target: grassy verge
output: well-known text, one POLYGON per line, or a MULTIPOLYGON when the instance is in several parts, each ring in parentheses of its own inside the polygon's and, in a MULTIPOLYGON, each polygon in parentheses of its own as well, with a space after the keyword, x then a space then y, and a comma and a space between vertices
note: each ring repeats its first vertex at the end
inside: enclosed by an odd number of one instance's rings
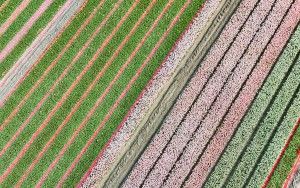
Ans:
MULTIPOLYGON (((250 166, 246 171, 242 167, 240 171, 236 171, 236 181, 232 180, 230 181, 233 182, 242 181, 244 176, 246 179, 246 174, 250 172, 251 162, 259 150, 258 148, 254 148, 253 150, 247 149, 249 159, 245 158, 238 158, 239 155, 256 128, 260 134, 254 136, 254 140, 259 140, 265 137, 264 134, 269 130, 271 125, 277 119, 272 115, 280 114, 282 109, 279 104, 287 100, 291 95, 289 89, 285 92, 284 88, 289 88, 289 86, 293 86, 295 79, 290 79, 287 84, 282 80, 286 74, 289 74, 288 70, 300 48, 299 42, 299 37, 300 29, 298 29, 282 55, 267 79, 261 90, 258 94, 249 110, 239 126, 237 131, 217 164, 215 169, 212 173, 207 182, 205 187, 217 187, 223 184, 230 173, 235 163, 238 163, 239 160, 245 160, 245 164, 250 166), (275 94, 276 89, 282 82, 285 87, 279 89, 280 92, 277 94, 282 94, 282 97, 276 99, 273 107, 264 113, 270 102, 275 94), (259 124, 260 118, 264 118, 266 116, 262 124, 259 124)), ((256 145, 260 148, 263 143, 256 145)), ((255 143, 255 141, 248 143, 249 145, 255 143)), ((260 177, 264 180, 265 177, 260 177)))
MULTIPOLYGON (((77 183, 93 161, 97 156, 102 147, 126 114, 126 113, 148 81, 157 67, 158 67, 173 45, 176 40, 204 1, 198 2, 194 2, 188 8, 167 39, 160 48, 150 64, 128 94, 105 127, 83 158, 81 162, 68 179, 66 185, 71 186, 77 183)), ((55 185, 70 163, 74 159, 93 131, 102 119, 107 110, 113 103, 135 72, 162 34, 170 21, 184 3, 180 1, 175 1, 175 5, 171 7, 170 11, 147 41, 138 55, 119 80, 87 126, 80 134, 77 140, 71 147, 50 176, 46 183, 48 185, 55 185)), ((90 109, 94 102, 109 83, 118 69, 129 55, 133 48, 146 31, 150 23, 159 13, 166 1, 160 1, 156 8, 146 19, 145 24, 130 41, 113 65, 96 87, 92 93, 72 119, 68 126, 59 136, 53 145, 41 161, 25 183, 27 185, 34 185, 37 180, 48 166, 53 158, 59 151, 67 139, 72 134, 76 127, 84 117, 88 109, 90 109)), ((62 108, 53 119, 50 124, 33 145, 28 153, 13 172, 9 179, 5 184, 8 185, 13 180, 19 177, 21 173, 25 170, 28 163, 37 153, 42 147, 53 133, 55 129, 68 113, 71 108, 92 80, 94 75, 102 68, 104 63, 127 33, 129 27, 135 23, 128 22, 123 27, 112 42, 108 46, 99 59, 76 88, 62 108)), ((93 42, 92 47, 84 55, 68 76, 55 91, 30 124, 29 128, 22 135, 6 155, 6 160, 11 155, 15 156, 24 142, 24 140, 28 140, 28 133, 31 134, 44 119, 49 112, 79 73, 99 44, 110 31, 122 15, 121 9, 120 12, 112 19, 103 33, 93 42)), ((14 132, 30 111, 40 99, 42 95, 46 93, 50 85, 66 65, 76 52, 84 39, 91 35, 85 32, 80 41, 76 41, 77 48, 72 48, 54 70, 45 81, 40 90, 34 94, 15 119, 4 131, 6 134, 6 141, 14 132)), ((4 114, 8 115, 14 105, 15 107, 22 96, 20 93, 26 93, 21 87, 28 91, 30 85, 37 77, 31 76, 35 74, 40 74, 42 65, 39 65, 31 75, 26 80, 4 107, 4 114)), ((136 20, 149 3, 149 1, 142 1, 132 15, 130 20, 136 20)), ((123 8, 124 10, 132 3, 126 2, 123 8)), ((96 26, 94 22, 90 26, 92 27, 96 26)), ((110 6, 105 5, 106 9, 110 6)))

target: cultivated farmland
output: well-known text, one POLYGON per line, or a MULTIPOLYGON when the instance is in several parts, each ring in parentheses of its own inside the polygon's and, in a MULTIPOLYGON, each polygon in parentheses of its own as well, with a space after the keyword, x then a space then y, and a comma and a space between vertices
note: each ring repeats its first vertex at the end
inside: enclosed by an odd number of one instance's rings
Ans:
POLYGON ((300 96, 300 0, 107 0, 0 0, 0 187, 193 187, 277 187, 290 184, 291 178, 298 167, 297 157, 300 146, 299 138, 300 96))
POLYGON ((262 185, 298 118, 300 113, 299 108, 298 87, 300 83, 299 74, 296 68, 299 63, 298 49, 299 41, 299 29, 296 29, 300 18, 300 1, 257 1, 247 0, 242 2, 203 61, 199 62, 199 67, 185 88, 182 92, 158 131, 141 156, 124 182, 123 187, 135 187, 139 186, 152 187, 195 187, 201 185, 205 187, 238 187, 243 186, 258 187, 262 185), (276 80, 279 88, 273 83, 268 83, 276 80), (288 63, 297 66, 289 68, 288 63))
MULTIPOLYGON (((4 99, 0 117, 1 143, 0 161, 1 165, 0 170, 1 175, 0 182, 3 186, 14 185, 38 186, 75 185, 91 164, 123 118, 128 110, 171 48, 178 37, 185 28, 201 5, 203 1, 127 1, 119 0, 117 1, 86 1, 75 17, 54 42, 42 55, 34 65, 24 79, 11 94, 4 99)), ((1 74, 6 73, 9 68, 30 43, 21 43, 20 48, 14 41, 13 36, 17 30, 24 30, 15 28, 30 19, 34 12, 42 10, 49 11, 42 14, 45 18, 38 19, 35 25, 23 26, 33 32, 31 35, 23 35, 31 41, 46 24, 65 1, 42 1, 31 6, 29 0, 29 5, 21 13, 4 33, 1 39, 8 44, 12 43, 9 48, 4 46, 1 53, 1 74)))

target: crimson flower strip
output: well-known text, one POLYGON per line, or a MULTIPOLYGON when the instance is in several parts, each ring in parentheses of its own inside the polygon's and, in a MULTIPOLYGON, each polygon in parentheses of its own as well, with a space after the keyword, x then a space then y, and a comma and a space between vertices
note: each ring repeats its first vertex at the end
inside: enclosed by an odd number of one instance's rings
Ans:
POLYGON ((282 25, 276 33, 274 38, 257 66, 254 70, 251 76, 244 87, 239 96, 231 108, 224 121, 220 126, 221 127, 214 136, 211 142, 204 153, 188 181, 187 186, 198 184, 202 184, 216 162, 219 156, 225 147, 238 124, 248 108, 256 93, 261 86, 263 82, 268 74, 272 66, 275 62, 276 57, 279 56, 280 52, 286 43, 288 39, 296 25, 299 19, 300 14, 298 9, 294 7, 289 13, 282 25))
MULTIPOLYGON (((49 148, 59 134, 74 114, 78 109, 82 103, 86 98, 92 90, 99 80, 101 78, 117 56, 119 55, 120 51, 121 51, 140 25, 152 8, 156 2, 156 0, 155 0, 151 2, 151 3, 143 14, 139 19, 132 29, 119 46, 110 59, 105 65, 105 67, 101 70, 97 76, 84 93, 72 109, 66 118, 58 128, 50 139, 39 153, 25 173, 17 184, 19 187, 29 174, 34 168, 35 166, 43 156, 44 154, 49 148)), ((118 79, 122 73, 125 69, 124 67, 124 69, 120 69, 120 71, 115 78, 110 84, 108 88, 104 92, 102 97, 100 97, 102 102, 104 98, 108 93, 113 85, 118 79)), ((98 58, 96 57, 91 61, 94 61, 98 58)), ((150 35, 146 35, 145 38, 146 38, 150 35)), ((162 17, 160 17, 156 20, 158 20, 162 17)), ((154 29, 154 27, 149 30, 154 29)), ((132 11, 127 11, 130 12, 132 11)), ((164 10, 163 13, 165 12, 164 10)), ((128 63, 126 66, 127 67, 128 63)))
MULTIPOLYGON (((31 1, 32 0, 23 0, 20 5, 16 8, 10 16, 0 27, 0 37, 2 36, 9 27, 16 19, 21 13, 28 5, 31 1)), ((4 9, 9 2, 11 0, 7 0, 1 5, 0 10, 0 11, 4 9)), ((1 63, 1 59, 0 61, 1 63)))
POLYGON ((134 77, 133 76, 129 83, 123 91, 109 111, 104 118, 104 119, 90 138, 84 147, 79 154, 75 159, 66 172, 57 185, 57 187, 61 187, 63 183, 67 178, 79 162, 81 158, 96 138, 102 128, 109 119, 116 109, 121 101, 125 97, 127 93, 131 88, 134 83, 139 77, 139 76, 155 54, 162 43, 164 41, 178 21, 180 17, 191 2, 190 0, 187 0, 176 16, 172 21, 169 26, 155 46, 152 50, 149 55, 137 71, 134 77))
POLYGON ((7 56, 21 40, 28 32, 33 25, 46 10, 51 4, 52 4, 53 0, 45 0, 39 8, 25 24, 21 29, 6 46, 0 53, 0 64, 7 56))
MULTIPOLYGON (((0 126, 0 132, 7 126, 18 113, 20 110, 24 105, 29 98, 32 95, 45 79, 50 72, 56 66, 59 61, 71 46, 82 32, 95 16, 95 14, 99 11, 102 6, 105 0, 101 0, 97 6, 72 37, 58 55, 51 63, 44 72, 43 74, 36 82, 29 91, 20 102, 17 107, 13 110, 0 126)), ((54 89, 69 71, 75 62, 72 63, 65 69, 63 74, 56 80, 55 85, 52 90, 53 91, 54 89)), ((34 66, 41 62, 42 59, 45 54, 43 54, 35 64, 34 66)), ((100 30, 105 24, 104 21, 98 29, 100 30)), ((50 91, 51 93, 51 88, 50 90, 46 98, 48 98, 50 94, 49 93, 50 91)), ((96 34, 92 34, 92 37, 97 35, 96 34)), ((79 57, 75 58, 79 60, 79 57)), ((106 20, 105 23, 108 19, 104 19, 106 20)))
MULTIPOLYGON (((73 59, 72 61, 60 76, 58 80, 54 83, 49 91, 43 98, 31 113, 29 116, 17 131, 14 135, 0 152, 0 157, 4 154, 21 133, 26 126, 30 121, 46 100, 54 90, 58 84, 65 76, 71 68, 78 60, 82 55, 83 53, 88 47, 92 41, 100 31, 101 29, 123 1, 124 0, 119 0, 115 5, 114 7, 105 18, 99 25, 95 32, 93 34, 73 59)), ((51 118, 47 118, 39 128, 32 136, 30 140, 28 141, 19 154, 9 166, 3 175, 0 179, 0 183, 8 176, 14 167, 18 162, 25 154, 28 149, 35 139, 43 129, 51 118)), ((87 65, 81 73, 81 76, 76 78, 76 80, 69 89, 70 90, 74 89, 74 88, 79 81, 82 76, 86 73, 91 66, 92 63, 87 65)), ((111 40, 106 40, 103 46, 106 46, 109 42, 111 40)), ((64 93, 67 94, 62 97, 62 100, 66 100, 68 94, 64 93)), ((49 116, 53 116, 55 112, 52 110, 49 115, 49 116)), ((62 103, 57 103, 57 108, 59 108, 60 107, 62 103)), ((113 33, 107 38, 111 39, 113 35, 113 33)), ((115 28, 116 32, 119 28, 115 28)), ((101 52, 104 48, 105 47, 99 49, 101 49, 101 52)), ((100 53, 99 51, 98 56, 100 53)), ((118 26, 121 27, 121 25, 118 26)), ((123 22, 125 21, 124 19, 123 22)))
MULTIPOLYGON (((72 67, 78 60, 81 57, 92 41, 100 31, 105 24, 112 15, 123 1, 124 0, 119 0, 117 4, 116 3, 113 9, 105 18, 99 25, 99 26, 89 39, 84 45, 74 58, 73 58, 71 63, 68 65, 60 76, 55 82, 47 93, 37 105, 26 120, 23 123, 19 128, 12 138, 8 141, 4 148, 0 151, 0 157, 2 156, 11 145, 14 142, 24 129, 34 116, 42 106, 47 99, 57 86, 64 77, 65 77, 72 67)), ((84 72, 82 72, 80 77, 83 77, 83 74, 88 71, 88 69, 92 66, 86 66, 84 72)), ((79 78, 78 76, 75 83, 79 83, 79 78)), ((73 87, 77 84, 71 84, 74 85, 71 89, 73 89, 73 87)), ((67 95, 62 99, 65 100, 67 95)), ((109 41, 106 41, 106 45, 107 45, 109 41)))
POLYGON ((184 114, 188 111, 188 107, 196 97, 197 93, 199 93, 203 87, 205 82, 209 77, 217 63, 217 62, 221 60, 222 56, 230 45, 230 41, 234 40, 235 37, 239 31, 239 29, 247 19, 248 13, 249 15, 252 9, 248 7, 254 7, 256 2, 255 0, 250 1, 244 1, 237 10, 221 34, 217 41, 213 46, 206 58, 201 64, 202 64, 198 70, 196 76, 192 78, 191 83, 183 92, 172 111, 165 121, 160 131, 154 138, 150 144, 147 148, 142 156, 125 182, 123 186, 126 187, 139 186, 145 178, 148 172, 153 165, 174 131, 176 127, 173 125, 178 125, 184 114), (184 98, 191 99, 189 100, 181 100, 184 98), (224 40, 227 38, 229 40, 224 40))

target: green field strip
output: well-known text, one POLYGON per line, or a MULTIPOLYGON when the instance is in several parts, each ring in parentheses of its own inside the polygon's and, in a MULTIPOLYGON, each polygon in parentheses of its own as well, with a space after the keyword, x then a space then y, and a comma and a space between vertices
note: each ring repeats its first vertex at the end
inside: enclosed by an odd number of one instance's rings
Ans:
POLYGON ((298 43, 300 35, 300 27, 298 27, 290 42, 276 64, 273 70, 268 77, 266 82, 263 86, 261 90, 256 97, 252 105, 244 118, 238 128, 233 138, 228 145, 224 153, 221 157, 210 177, 208 179, 205 187, 218 187, 223 184, 235 162, 237 159, 239 154, 250 137, 253 131, 256 127, 260 116, 264 111, 268 105, 272 98, 275 93, 276 89, 282 82, 282 80, 286 74, 300 48, 300 46, 298 43), (287 60, 292 59, 289 61, 287 60))
POLYGON ((20 30, 24 25, 31 17, 37 10, 44 1, 42 0, 38 0, 34 1, 31 1, 29 4, 16 19, 1 36, 0 39, 0 50, 3 50, 5 47, 11 40, 20 30))
MULTIPOLYGON (((271 135, 273 130, 276 126, 282 114, 284 114, 285 109, 292 100, 293 102, 294 92, 298 93, 297 87, 300 83, 296 81, 300 74, 300 60, 293 69, 284 85, 276 97, 275 101, 270 105, 272 105, 267 114, 264 118, 263 121, 258 124, 258 130, 251 141, 251 145, 247 145, 246 151, 239 162, 237 168, 235 168, 231 178, 227 187, 233 187, 237 185, 241 185, 241 183, 246 183, 245 181, 250 174, 251 169, 255 166, 256 160, 263 150, 264 145, 269 142, 267 141, 271 135)), ((265 177, 261 177, 257 180, 264 181, 265 177)))
MULTIPOLYGON (((6 6, 0 13, 0 25, 2 25, 11 15, 16 8, 21 4, 22 0, 11 0, 6 6)), ((4 0, 1 4, 1 6, 3 2, 4 4, 4 0)))
MULTIPOLYGON (((55 0, 45 11, 38 20, 37 20, 24 37, 15 47, 11 52, 4 60, 0 65, 0 78, 4 76, 5 74, 25 51, 27 49, 37 36, 42 30, 51 20, 55 15, 59 9, 66 1, 67 0, 55 0)), ((7 30, 10 31, 14 24, 7 30)), ((35 3, 37 1, 31 1, 35 3)), ((16 21, 13 23, 17 23, 16 21)), ((29 6, 30 8, 30 3, 29 6)))
MULTIPOLYGON (((75 18, 59 39, 58 39, 45 55, 40 62, 32 71, 13 94, 7 102, 5 106, 1 109, 0 114, 0 124, 2 124, 8 115, 16 108, 19 103, 38 79, 43 73, 54 59, 61 51, 83 23, 85 20, 97 5, 100 2, 95 0, 93 1, 88 1, 88 3, 80 13, 75 18)), ((103 5, 107 9, 101 9, 92 21, 87 27, 75 41, 71 47, 64 55, 53 70, 50 73, 34 95, 35 96, 29 99, 30 100, 36 98, 36 103, 31 103, 23 113, 27 117, 32 105, 36 105, 37 103, 42 97, 50 88, 50 87, 63 71, 64 68, 68 65, 71 60, 77 53, 91 35, 97 26, 102 20, 112 7, 116 0, 112 0, 114 1, 109 1, 103 5)), ((19 117, 20 120, 25 117, 19 117)))
MULTIPOLYGON (((136 85, 126 97, 122 104, 122 108, 118 108, 114 115, 114 118, 107 124, 97 140, 88 151, 85 156, 83 161, 71 175, 67 182, 67 185, 75 184, 74 180, 78 181, 88 168, 91 163, 97 156, 101 148, 109 138, 117 125, 123 118, 127 111, 149 79, 162 60, 171 48, 177 38, 186 26, 199 7, 202 2, 194 2, 192 7, 191 5, 184 15, 184 17, 177 25, 166 41, 151 62, 152 64, 146 69, 136 85), (88 155, 88 160, 85 160, 88 155)), ((97 68, 96 64, 87 74, 74 91, 66 103, 53 119, 50 124, 52 125, 46 128, 48 132, 45 130, 38 139, 40 141, 34 143, 33 151, 27 152, 29 153, 36 152, 29 156, 26 155, 20 164, 27 164, 25 158, 29 161, 36 155, 39 149, 48 139, 51 135, 48 131, 54 132, 55 128, 63 119, 67 114, 68 111, 87 86, 95 72, 101 69, 102 65, 100 63, 97 68), (64 111, 63 115, 60 114, 64 111)), ((95 116, 89 123, 87 127, 79 137, 80 138, 72 147, 64 158, 59 166, 47 181, 47 185, 54 185, 58 179, 63 173, 64 171, 62 167, 65 166, 65 170, 73 159, 69 159, 76 156, 76 151, 74 151, 73 146, 78 151, 81 145, 85 144, 87 135, 91 133, 95 128, 101 120, 99 116, 104 114, 106 109, 112 104, 117 96, 117 93, 111 93, 98 110, 95 116), (64 160, 69 160, 69 162, 64 160)), ((41 175, 42 171, 40 167, 44 164, 44 168, 50 164, 50 159, 53 158, 53 154, 58 153, 63 143, 70 135, 74 130, 84 115, 79 116, 76 114, 69 124, 68 129, 64 130, 49 151, 38 165, 39 169, 35 169, 24 184, 27 185, 33 185, 41 175)), ((104 87, 103 83, 108 83, 112 77, 111 72, 108 72, 107 75, 101 84, 97 85, 95 91, 91 93, 87 101, 83 104, 78 113, 80 115, 81 111, 86 113, 88 109, 93 105, 92 101, 96 99, 100 94, 99 89, 103 91, 104 87)), ((137 58, 136 62, 139 62, 139 58, 143 59, 146 53, 163 32, 167 22, 163 22, 149 39, 144 46, 145 46, 137 58)), ((120 92, 120 87, 125 87, 125 84, 139 66, 138 63, 128 68, 128 69, 122 78, 112 91, 116 92, 120 92)), ((56 102, 63 91, 76 76, 74 73, 74 78, 70 79, 65 79, 60 86, 62 88, 57 89, 53 95, 51 100, 47 100, 46 106, 56 102)), ((39 122, 46 116, 39 115, 48 112, 53 105, 47 109, 43 107, 38 116, 40 118, 36 118, 32 121, 39 122)), ((129 53, 131 49, 129 44, 122 53, 122 56, 130 54, 129 53)), ((176 12, 180 7, 175 5, 171 12, 176 12)), ((173 17, 171 13, 166 19, 166 21, 170 20, 173 17)), ((140 34, 135 36, 139 38, 143 37, 139 30, 140 34)), ((120 63, 119 60, 124 58, 122 57, 114 61, 120 63)), ((149 1, 144 1, 144 6, 148 4, 149 1)), ((174 4, 180 5, 178 4, 184 4, 178 1, 174 4)), ((13 99, 9 100, 10 104, 14 103, 13 99)), ((109 44, 113 47, 118 44, 109 44)), ((103 54, 108 53, 112 48, 108 50, 103 54)), ((12 173, 14 174, 18 174, 17 170, 12 173)), ((20 176, 17 175, 12 177, 12 179, 20 176)), ((106 55, 100 58, 108 58, 106 55)), ((14 128, 11 125, 7 129, 14 128)), ((17 167, 21 171, 23 171, 21 167, 17 167)), ((116 68, 121 65, 115 64, 116 68)), ((41 85, 51 85, 45 82, 46 83, 41 85)), ((137 42, 133 37, 132 41, 137 42)), ((57 67, 57 71, 62 68, 57 67)), ((153 12, 154 15, 159 13, 153 12)), ((87 56, 91 56, 90 52, 87 56)), ((82 63, 79 67, 83 67, 82 63)), ((46 79, 50 81, 52 79, 46 79)), ((32 127, 33 123, 30 124, 32 127)), ((146 19, 151 19, 147 17, 146 19)))
MULTIPOLYGON (((101 14, 97 14, 94 20, 86 27, 90 28, 81 33, 81 34, 73 44, 69 50, 64 54, 62 58, 48 75, 37 90, 33 94, 27 101, 23 108, 20 111, 13 121, 6 128, 3 132, 3 135, 6 135, 5 131, 11 130, 15 132, 18 128, 22 121, 27 118, 29 114, 46 93, 47 93, 54 82, 59 76, 70 62, 75 56, 92 34, 96 28, 106 15, 111 9, 116 0, 109 1, 103 5, 107 7, 107 10, 101 10, 101 14)), ((17 89, 17 99, 12 99, 14 105, 8 104, 4 106, 6 107, 10 106, 16 107, 19 102, 28 91, 33 84, 40 76, 40 74, 38 75, 39 68, 41 72, 45 70, 50 63, 54 60, 54 56, 51 56, 53 51, 50 51, 49 57, 48 53, 39 65, 37 66, 24 82, 23 82, 27 87, 24 89, 22 84, 20 87, 27 92, 23 92, 17 89), (19 96, 18 92, 22 92, 19 96)), ((57 92, 61 89, 61 93, 66 91, 71 84, 75 79, 82 69, 87 63, 90 58, 88 54, 84 54, 81 59, 77 62, 66 78, 69 79, 70 83, 63 80, 56 92, 57 92)), ((102 43, 105 37, 110 33, 114 26, 113 22, 120 18, 118 17, 110 22, 107 22, 113 25, 107 28, 107 31, 101 33, 100 39, 94 41, 91 46, 86 53, 90 53, 89 51, 95 52, 99 45, 99 44, 95 46, 94 42, 95 43, 102 43)), ((4 107, 2 114, 7 117, 14 108, 10 108, 7 111, 4 107)), ((55 93, 50 100, 59 99, 60 96, 56 96, 57 94, 55 93)), ((1 142, 0 144, 1 148, 3 146, 1 142)), ((97 6, 95 2, 93 6, 97 6)), ((15 94, 11 97, 15 98, 15 94)), ((46 113, 49 113, 49 108, 48 110, 46 113)), ((45 113, 44 111, 39 113, 45 113)), ((6 136, 12 136, 11 134, 6 136)), ((4 116, 2 123, 5 118, 4 116)), ((6 140, 2 140, 5 142, 6 140)))
MULTIPOLYGON (((52 109, 56 103, 73 82, 80 73, 85 65, 87 64, 91 57, 105 39, 111 32, 117 23, 118 21, 127 10, 127 9, 122 6, 111 18, 104 30, 102 30, 92 43, 90 47, 72 68, 69 73, 62 81, 46 101, 39 111, 34 117, 21 134, 16 141, 8 151, 1 159, 7 162, 7 163, 12 161, 24 144, 26 142, 30 139, 31 136, 36 130, 52 109)), ((40 100, 48 91, 52 84, 50 81, 54 82, 56 79, 51 79, 46 78, 39 89, 36 90, 34 94, 30 98, 14 119, 6 128, 3 133, 7 138, 11 138, 18 128, 21 124, 25 121, 29 114, 40 100), (6 134, 6 130, 10 130, 13 134, 6 134), (44 86, 48 86, 47 89, 39 90, 44 86)), ((69 52, 73 52, 73 56, 69 53, 65 54, 64 58, 62 58, 60 62, 66 61, 65 65, 69 64, 78 51, 83 45, 85 41, 83 41, 78 44, 76 42, 73 47, 78 47, 78 50, 74 51, 70 48, 69 52)), ((60 74, 56 73, 58 72, 61 73, 65 67, 56 66, 53 70, 49 75, 50 78, 55 72, 57 78, 60 74)), ((115 1, 107 1, 107 3, 111 4, 115 1)), ((1 166, 0 172, 6 168, 1 166)), ((91 24, 96 23, 97 26, 100 22, 92 22, 91 24)), ((91 31, 90 35, 86 36, 86 41, 91 35, 91 31)), ((106 6, 110 8, 113 6, 106 6)), ((58 65, 62 65, 59 62, 58 65)), ((8 140, 3 141, 7 142, 8 140)), ((103 7, 107 5, 105 4, 103 7)), ((82 34, 86 34, 85 32, 82 34)), ((83 88, 84 90, 87 88, 83 88)), ((2 142, 1 147, 2 149, 2 142)))
POLYGON ((286 179, 289 173, 292 168, 296 158, 297 158, 297 151, 300 147, 300 129, 298 128, 291 141, 281 160, 273 174, 268 185, 269 188, 276 187, 281 187, 286 179))
MULTIPOLYGON (((105 109, 109 109, 113 104, 122 91, 122 90, 126 85, 131 77, 135 74, 135 70, 133 70, 125 74, 118 80, 123 82, 121 86, 117 87, 116 86, 111 90, 115 93, 110 93, 100 107, 99 110, 100 113, 96 112, 95 116, 93 116, 97 118, 91 120, 86 126, 86 129, 82 132, 78 138, 82 140, 74 143, 69 151, 65 156, 68 156, 65 158, 63 158, 59 164, 60 169, 62 165, 66 169, 73 160, 84 145, 89 137, 93 132, 99 124, 106 112, 105 109), (71 148, 74 147, 74 149, 71 148)), ((72 119, 67 126, 68 130, 71 128, 69 135, 66 135, 66 130, 62 131, 61 138, 64 139, 69 137, 75 129, 85 116, 88 111, 92 106, 96 100, 109 83, 115 74, 115 73, 124 62, 130 54, 131 52, 126 52, 125 50, 125 54, 121 54, 114 62, 115 62, 111 68, 103 77, 100 82, 96 87, 91 93, 92 95, 94 94, 96 96, 89 96, 88 100, 81 106, 86 107, 81 110, 82 108, 74 115, 72 119)), ((149 40, 145 46, 145 51, 140 51, 141 54, 145 54, 144 56, 139 56, 140 59, 134 60, 131 65, 134 65, 136 70, 140 65, 140 64, 144 59, 146 54, 148 54, 154 46, 156 42, 160 37, 159 33, 150 35, 157 37, 157 40, 149 40)), ((64 172, 57 168, 57 172, 53 171, 52 174, 54 178, 49 177, 49 181, 52 179, 58 179, 64 172)), ((141 27, 142 31, 141 29, 138 33, 139 35, 138 39, 140 39, 144 36, 143 33, 146 33, 150 23, 147 23, 147 27, 141 27)), ((171 18, 166 18, 160 23, 161 28, 166 27, 171 18)), ((173 6, 173 15, 175 14, 174 10, 179 9, 181 5, 177 4, 177 6, 173 6)), ((127 46, 132 51, 137 44, 132 44, 127 46)), ((157 11, 152 13, 152 17, 158 15, 161 11, 157 11)), ((140 42, 132 37, 131 41, 140 42)), ((57 139, 58 144, 62 142, 61 139, 57 139)), ((163 8, 162 4, 156 7, 159 8, 163 8)), ((49 154, 50 157, 54 154, 49 154)), ((44 166, 48 168, 48 165, 44 166)), ((50 184, 46 182, 47 185, 50 184)), ((123 49, 127 49, 126 47, 123 49)), ((163 2, 166 3, 166 1, 163 2)))
POLYGON ((299 107, 300 105, 300 94, 299 92, 297 96, 294 100, 294 102, 292 105, 289 109, 283 121, 280 125, 279 128, 274 136, 272 140, 269 144, 267 149, 264 154, 263 157, 260 162, 256 167, 255 171, 249 182, 249 186, 260 185, 264 184, 263 183, 265 178, 269 173, 274 164, 275 159, 276 160, 285 144, 286 140, 296 123, 299 117, 300 113, 299 107))

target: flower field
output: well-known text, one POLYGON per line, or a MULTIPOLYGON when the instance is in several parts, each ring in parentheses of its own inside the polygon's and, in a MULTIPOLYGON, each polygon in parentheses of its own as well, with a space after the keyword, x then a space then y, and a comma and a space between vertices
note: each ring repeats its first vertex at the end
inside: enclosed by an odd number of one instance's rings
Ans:
MULTIPOLYGON (((53 41, 40 55, 37 61, 30 65, 20 82, 9 95, 3 95, 0 116, 0 184, 5 187, 13 185, 17 187, 24 186, 68 186, 76 185, 103 147, 125 115, 128 110, 172 47, 179 36, 185 29, 204 1, 180 1, 176 0, 162 1, 146 1, 142 0, 130 1, 117 0, 95 1, 84 1, 75 14, 53 41)), ((62 6, 73 1, 32 1, 7 1, 1 12, 1 60, 1 75, 6 74, 10 68, 35 38, 39 36, 41 31, 62 6), (9 11, 14 9, 15 13, 9 11)), ((10 78, 1 83, 1 88, 3 92, 9 87, 10 78)), ((13 66, 19 68, 22 64, 13 66)), ((11 70, 11 74, 18 72, 11 70)))
POLYGON ((203 187, 280 187, 291 182, 289 178, 298 167, 297 152, 300 148, 300 125, 300 0, 130 0, 0 0, 0 187, 203 187), (156 124, 156 129, 145 125, 156 124), (143 128, 148 131, 147 135, 142 132, 143 128), (186 80, 179 77, 182 72, 186 80), (162 109, 165 115, 156 111, 162 109))
MULTIPOLYGON (((199 186, 208 187, 260 187, 263 183, 300 115, 300 105, 299 90, 300 78, 296 67, 300 65, 299 56, 300 33, 299 20, 300 1, 260 1, 244 0, 240 5, 204 59, 199 63, 199 67, 176 101, 170 112, 163 121, 161 126, 124 181, 123 187, 135 187, 139 186, 150 187, 195 187, 199 186)), ((275 178, 269 183, 274 186, 273 182, 278 181, 275 187, 280 187, 287 175, 275 178)))

